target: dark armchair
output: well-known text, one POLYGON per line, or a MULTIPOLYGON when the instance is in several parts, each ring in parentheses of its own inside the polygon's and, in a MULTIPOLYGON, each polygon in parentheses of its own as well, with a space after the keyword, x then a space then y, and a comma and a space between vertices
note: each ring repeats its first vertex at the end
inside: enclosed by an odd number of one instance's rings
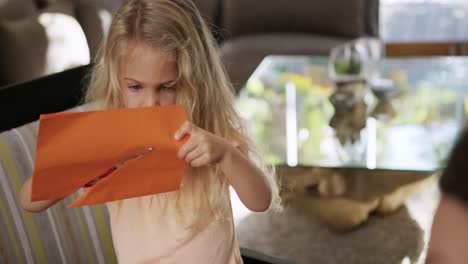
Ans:
POLYGON ((224 0, 222 7, 222 26, 227 38, 222 44, 221 52, 223 59, 232 82, 237 89, 241 87, 264 57, 271 54, 286 55, 304 54, 317 55, 327 55, 332 47, 362 36, 378 37, 378 16, 379 0, 329 0, 325 1, 313 0, 292 0, 288 1, 272 0, 224 0))

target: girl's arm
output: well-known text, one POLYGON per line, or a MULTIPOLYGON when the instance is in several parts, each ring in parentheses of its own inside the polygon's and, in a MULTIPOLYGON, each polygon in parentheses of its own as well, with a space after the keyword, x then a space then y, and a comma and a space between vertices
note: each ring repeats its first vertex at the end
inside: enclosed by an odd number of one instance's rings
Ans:
POLYGON ((196 167, 219 164, 224 173, 235 190, 240 199, 247 208, 253 211, 258 212, 267 210, 271 204, 272 196, 272 190, 265 174, 240 151, 227 141, 196 126, 191 123, 186 122, 176 134, 176 139, 180 141, 186 134, 190 134, 190 138, 179 151, 179 158, 184 160, 192 166, 196 167))
POLYGON ((466 249, 466 243, 468 235, 468 206, 459 199, 447 193, 442 193, 441 200, 433 221, 431 235, 426 263, 431 264, 442 264, 459 263, 468 258, 468 252, 466 249))
POLYGON ((33 202, 31 202, 31 194, 32 182, 32 178, 29 178, 23 185, 21 189, 20 197, 21 199, 21 205, 24 210, 31 212, 39 212, 43 211, 47 209, 62 199, 52 200, 48 200, 33 202))
POLYGON ((272 191, 269 183, 264 173, 243 154, 239 149, 235 148, 229 143, 226 151, 220 163, 220 165, 224 173, 235 190, 240 199, 246 207, 255 212, 262 212, 267 210, 271 204, 272 196, 272 191))

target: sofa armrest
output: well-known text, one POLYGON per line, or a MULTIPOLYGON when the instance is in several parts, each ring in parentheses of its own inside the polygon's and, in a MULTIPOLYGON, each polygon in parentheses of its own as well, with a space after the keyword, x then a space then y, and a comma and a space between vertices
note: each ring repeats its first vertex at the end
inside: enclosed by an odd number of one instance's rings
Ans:
POLYGON ((38 119, 40 114, 56 112, 62 111, 73 107, 81 103, 86 85, 86 77, 91 66, 85 65, 58 73, 46 76, 27 82, 0 87, 0 125, 0 132, 13 128, 38 119))

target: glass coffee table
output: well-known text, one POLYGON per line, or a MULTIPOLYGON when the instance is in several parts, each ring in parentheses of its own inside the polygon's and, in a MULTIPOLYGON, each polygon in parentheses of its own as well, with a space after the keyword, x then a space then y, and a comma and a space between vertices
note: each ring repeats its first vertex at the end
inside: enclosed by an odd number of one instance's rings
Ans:
MULTIPOLYGON (((262 61, 241 91, 236 101, 236 106, 254 140, 260 147, 269 163, 277 166, 283 184, 291 184, 297 188, 289 193, 283 190, 282 195, 286 210, 281 216, 270 213, 256 215, 240 210, 239 201, 233 200, 233 207, 240 244, 272 255, 283 256, 301 263, 339 263, 351 259, 361 263, 399 263, 406 258, 411 262, 423 262, 433 215, 438 202, 439 191, 435 180, 421 188, 409 189, 417 185, 443 168, 458 134, 464 125, 468 107, 468 58, 458 57, 388 59, 370 62, 370 80, 360 99, 343 96, 330 80, 327 73, 328 61, 326 57, 302 56, 268 56, 262 61), (404 206, 397 210, 383 210, 380 205, 364 214, 366 219, 359 223, 358 228, 351 232, 339 233, 328 231, 307 215, 314 215, 324 207, 331 208, 316 202, 320 198, 320 181, 324 178, 336 179, 338 173, 345 185, 344 189, 339 188, 327 194, 326 201, 337 200, 329 205, 344 203, 347 211, 366 211, 372 200, 399 199, 404 206), (383 216, 366 215, 374 209, 378 212, 387 212, 383 216), (331 247, 327 243, 333 244, 336 250, 328 256, 326 252, 331 247), (345 108, 351 105, 360 107, 345 108), (404 193, 403 198, 397 196, 404 193)), ((348 217, 338 213, 333 218, 348 217)))
MULTIPOLYGON (((336 130, 329 125, 335 110, 329 98, 335 89, 327 74, 327 58, 321 57, 293 56, 270 56, 265 58, 252 75, 237 99, 237 108, 247 123, 247 127, 263 150, 269 162, 276 165, 285 164, 292 166, 349 167, 378 169, 428 171, 433 171, 442 167, 454 141, 464 122, 468 107, 467 95, 468 91, 468 59, 459 57, 398 59, 389 59, 373 62, 373 78, 377 80, 364 97, 365 125, 354 142, 340 142, 336 130), (379 89, 372 87, 379 84, 378 80, 384 80, 394 85, 388 100, 393 116, 381 118, 377 116, 373 117, 372 113, 379 103, 379 89)), ((353 118, 352 112, 348 118, 352 124, 353 118)))

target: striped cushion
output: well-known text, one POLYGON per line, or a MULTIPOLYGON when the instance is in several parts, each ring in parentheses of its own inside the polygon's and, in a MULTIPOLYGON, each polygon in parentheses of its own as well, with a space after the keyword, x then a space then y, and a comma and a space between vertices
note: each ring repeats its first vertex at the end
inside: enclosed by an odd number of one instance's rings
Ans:
MULTIPOLYGON (((35 155, 38 122, 34 122, 0 134, 0 263, 116 263, 109 225, 107 211, 104 205, 90 206, 70 209, 65 207, 81 193, 77 192, 44 212, 32 214, 21 209, 19 196, 22 183, 32 175, 35 155)), ((76 111, 86 110, 82 106, 71 110, 76 111)))

